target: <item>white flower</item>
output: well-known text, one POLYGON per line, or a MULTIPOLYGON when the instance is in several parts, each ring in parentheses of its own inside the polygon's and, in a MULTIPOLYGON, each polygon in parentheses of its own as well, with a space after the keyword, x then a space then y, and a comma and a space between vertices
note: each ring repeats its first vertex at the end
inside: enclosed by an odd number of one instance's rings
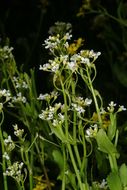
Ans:
POLYGON ((14 75, 13 80, 15 84, 15 86, 18 90, 18 88, 23 88, 27 89, 28 87, 27 83, 25 81, 24 82, 22 78, 16 77, 14 75))
POLYGON ((90 50, 89 55, 90 59, 91 58, 97 59, 99 55, 100 57, 101 53, 102 52, 95 52, 92 50, 90 50))
POLYGON ((54 116, 55 108, 51 107, 49 109, 47 108, 46 110, 42 110, 42 112, 43 113, 39 114, 39 118, 43 120, 52 120, 54 116))
POLYGON ((68 34, 67 32, 63 38, 66 40, 70 40, 72 37, 72 33, 71 35, 68 31, 68 34))
POLYGON ((98 128, 97 124, 93 124, 95 125, 91 125, 91 127, 89 127, 86 131, 86 137, 91 137, 91 138, 96 136, 97 132, 98 132, 98 128))
POLYGON ((126 111, 127 110, 123 105, 119 105, 118 111, 116 112, 126 111))
POLYGON ((89 58, 86 58, 82 57, 81 59, 81 63, 83 63, 89 66, 91 65, 89 58))
POLYGON ((18 163, 20 162, 14 162, 13 165, 9 166, 5 172, 4 174, 3 172, 3 175, 13 177, 19 184, 21 180, 22 182, 23 178, 22 169, 24 164, 22 163, 24 162, 18 163))
POLYGON ((101 189, 107 188, 107 182, 104 178, 99 186, 101 188, 103 188, 101 189))
POLYGON ((20 137, 18 138, 22 138, 23 132, 24 134, 24 129, 19 129, 17 124, 16 124, 14 125, 13 126, 15 131, 14 132, 15 136, 20 137))
POLYGON ((44 94, 40 94, 38 98, 36 99, 41 100, 46 100, 50 98, 50 94, 46 93, 47 94, 42 95, 44 94))
POLYGON ((92 103, 92 99, 86 98, 85 101, 85 105, 88 106, 92 103))
POLYGON ((56 65, 52 65, 51 69, 54 73, 55 72, 59 69, 59 64, 54 64, 56 65))
POLYGON ((4 90, 0 90, 0 99, 2 97, 6 97, 6 101, 9 101, 11 99, 11 95, 9 90, 3 89, 4 90))
POLYGON ((55 127, 59 125, 59 121, 56 119, 54 119, 52 125, 55 127))
POLYGON ((109 112, 113 112, 115 107, 117 104, 113 102, 115 101, 112 101, 109 103, 109 107, 108 105, 107 109, 109 112))
POLYGON ((18 95, 13 97, 12 98, 12 103, 14 103, 21 102, 26 103, 26 97, 22 96, 22 93, 20 92, 16 94, 18 95))
POLYGON ((7 152, 4 152, 3 157, 4 158, 7 160, 11 159, 10 158, 7 152))
POLYGON ((100 110, 100 114, 106 114, 106 112, 104 108, 102 107, 100 110))
POLYGON ((64 119, 64 115, 60 113, 58 115, 60 121, 63 123, 64 119))
POLYGON ((68 62, 67 66, 69 70, 70 69, 73 73, 74 72, 76 71, 78 67, 77 66, 76 61, 71 61, 72 62, 68 62))
POLYGON ((78 112, 78 114, 84 113, 85 111, 83 107, 77 104, 73 103, 71 104, 74 109, 78 112))
POLYGON ((11 151, 15 148, 15 145, 10 135, 5 139, 4 138, 4 143, 6 150, 11 151))
POLYGON ((43 42, 45 42, 44 46, 45 44, 45 48, 51 50, 49 51, 53 51, 56 47, 57 48, 60 43, 60 41, 59 36, 60 38, 59 34, 56 36, 48 36, 50 37, 43 42))

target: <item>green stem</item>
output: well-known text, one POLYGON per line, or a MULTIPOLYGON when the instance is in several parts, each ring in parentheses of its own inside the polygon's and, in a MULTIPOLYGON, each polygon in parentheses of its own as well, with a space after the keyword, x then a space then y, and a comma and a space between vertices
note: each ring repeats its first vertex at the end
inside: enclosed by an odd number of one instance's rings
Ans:
POLYGON ((62 153, 63 151, 63 157, 64 161, 63 166, 64 164, 63 169, 64 167, 63 172, 62 186, 62 190, 65 190, 66 186, 66 174, 65 176, 66 168, 66 157, 64 144, 62 149, 63 149, 62 153))
POLYGON ((88 68, 86 68, 88 80, 90 89, 94 100, 96 110, 98 117, 98 119, 101 127, 102 123, 102 121, 100 113, 100 108, 99 110, 98 102, 96 97, 94 88, 93 87, 91 78, 89 72, 88 68))
POLYGON ((44 165, 44 159, 41 159, 44 157, 42 157, 37 143, 35 141, 35 145, 37 152, 37 153, 39 157, 41 165, 43 169, 44 173, 46 179, 47 185, 48 190, 51 190, 51 186, 50 182, 46 169, 44 165))
MULTIPOLYGON (((80 119, 79 126, 81 129, 80 128, 81 132, 82 139, 83 149, 83 159, 82 163, 81 172, 82 173, 84 168, 85 168, 85 172, 86 174, 86 162, 87 164, 86 155, 86 144, 85 140, 84 133, 82 125, 82 121, 80 119)), ((85 176, 86 176, 87 175, 85 175, 85 176)))
MULTIPOLYGON (((74 145, 74 149, 77 160, 79 167, 80 169, 81 165, 81 161, 78 149, 77 144, 76 131, 76 126, 77 116, 76 118, 77 115, 75 110, 74 109, 73 118, 73 135, 74 145)), ((75 95, 75 85, 73 81, 72 82, 72 94, 75 95)))
POLYGON ((77 167, 76 160, 75 162, 74 156, 72 151, 71 146, 70 144, 67 144, 67 146, 71 160, 75 173, 77 178, 80 190, 86 190, 88 189, 84 188, 81 180, 80 173, 77 167))
POLYGON ((26 163, 29 173, 29 189, 32 190, 33 190, 33 176, 31 167, 29 159, 28 151, 26 151, 25 154, 26 159, 26 163))
POLYGON ((64 111, 65 119, 65 132, 66 138, 68 141, 68 113, 67 112, 68 108, 67 103, 67 99, 65 90, 64 85, 61 78, 61 75, 59 75, 61 85, 62 89, 62 91, 64 99, 65 113, 64 111))
POLYGON ((112 172, 118 172, 118 168, 116 159, 116 155, 115 154, 113 155, 108 155, 111 169, 112 172))
MULTIPOLYGON (((82 183, 79 171, 77 167, 76 162, 74 158, 74 157, 71 146, 68 142, 66 145, 68 149, 70 156, 73 167, 77 178, 80 189, 80 190, 86 190, 86 188, 84 189, 82 183)), ((65 116, 65 133, 67 141, 68 139, 68 118, 67 120, 68 116, 67 111, 68 110, 67 103, 67 99, 65 90, 64 85, 62 81, 61 76, 58 77, 60 77, 60 81, 62 89, 64 99, 65 113, 64 112, 65 116)))
MULTIPOLYGON (((4 120, 4 114, 2 110, 1 114, 2 118, 0 124, 0 137, 2 152, 2 156, 4 154, 5 150, 4 145, 4 141, 2 133, 1 126, 4 120)), ((4 190, 8 190, 7 180, 7 176, 5 175, 3 175, 3 176, 4 190)), ((2 167, 3 173, 6 172, 6 165, 5 158, 2 158, 2 167)))

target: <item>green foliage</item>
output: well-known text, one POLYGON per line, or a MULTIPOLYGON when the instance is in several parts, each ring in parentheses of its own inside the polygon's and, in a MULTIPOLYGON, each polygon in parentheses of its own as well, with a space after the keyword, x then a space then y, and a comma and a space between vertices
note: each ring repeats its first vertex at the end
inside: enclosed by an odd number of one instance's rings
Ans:
POLYGON ((122 186, 120 178, 118 174, 119 173, 115 173, 113 172, 109 174, 107 178, 108 185, 110 189, 111 190, 116 190, 114 189, 122 190, 122 186))
MULTIPOLYGON (((77 48, 70 52, 71 42, 71 24, 61 23, 57 22, 50 30, 51 36, 45 40, 45 48, 49 50, 51 57, 46 64, 40 66, 40 71, 52 73, 52 81, 54 88, 52 92, 38 95, 34 68, 30 70, 29 74, 17 68, 12 52, 12 48, 6 46, 1 49, 0 59, 3 64, 1 66, 2 78, 0 94, 0 101, 1 109, 0 116, 1 120, 0 127, 0 138, 2 159, 1 162, 3 174, 3 186, 4 190, 8 190, 8 176, 14 180, 17 186, 17 190, 24 190, 28 188, 29 190, 46 189, 51 190, 53 186, 57 187, 57 182, 60 181, 60 190, 103 190, 107 189, 114 190, 121 190, 127 186, 127 167, 123 163, 120 168, 117 160, 120 156, 117 146, 118 144, 118 138, 117 113, 127 110, 124 106, 118 105, 112 101, 104 109, 103 104, 103 100, 100 94, 94 87, 94 82, 97 72, 95 62, 101 53, 86 49, 81 51, 77 48), (4 128, 6 123, 4 118, 6 114, 11 116, 14 122, 11 127, 11 130, 6 132, 4 128), (108 170, 102 170, 103 161, 106 161, 105 167, 108 164, 108 170), (80 81, 87 88, 80 89, 80 81), (57 166, 56 171, 51 169, 53 164, 57 166), (102 176, 96 173, 103 174, 104 178, 102 181, 102 176), (34 178, 37 181, 34 183, 34 178), (50 176, 54 174, 53 178, 50 176), (56 33, 61 30, 61 32, 56 33)), ((76 46, 74 42, 72 47, 76 46)))

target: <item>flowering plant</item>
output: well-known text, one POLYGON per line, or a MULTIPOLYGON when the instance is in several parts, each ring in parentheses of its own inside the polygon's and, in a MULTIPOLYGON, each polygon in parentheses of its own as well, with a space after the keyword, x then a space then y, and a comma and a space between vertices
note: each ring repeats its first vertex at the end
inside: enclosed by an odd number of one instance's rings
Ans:
MULTIPOLYGON (((4 182, 4 189, 8 190, 7 180, 7 176, 11 176, 17 182, 19 190, 24 190, 26 183, 29 184, 29 190, 46 189, 50 190, 55 187, 57 189, 57 182, 61 181, 59 189, 64 190, 66 189, 71 190, 98 190, 105 189, 116 190, 126 189, 127 185, 127 166, 124 164, 118 167, 117 160, 120 156, 117 148, 119 131, 116 123, 118 113, 126 110, 126 108, 111 101, 108 106, 104 108, 102 98, 98 91, 95 89, 93 84, 97 74, 95 61, 102 53, 91 50, 80 50, 82 43, 79 44, 79 40, 73 43, 73 47, 69 42, 72 37, 70 24, 60 23, 57 22, 54 27, 51 27, 49 38, 45 40, 44 45, 50 52, 50 58, 46 64, 40 65, 40 71, 52 73, 53 92, 37 95, 34 75, 34 71, 31 69, 31 77, 26 73, 20 73, 14 63, 13 73, 4 67, 2 70, 4 75, 2 84, 8 88, 1 91, 1 127, 4 122, 4 103, 8 106, 5 110, 11 108, 11 114, 21 122, 24 127, 20 129, 17 124, 13 125, 14 131, 17 141, 13 141, 11 137, 1 129, 0 132, 2 151, 3 156, 2 163, 4 182), (47 168, 45 164, 47 160, 53 161, 59 169, 57 176, 54 182, 50 181, 47 168), (13 163, 9 161, 12 159, 11 155, 16 147, 20 153, 19 157, 21 162, 17 161, 13 163), (93 171, 96 170, 99 174, 99 176, 93 171), (45 181, 41 178, 44 174, 45 181), (33 181, 36 178, 35 187, 33 181), (101 176, 102 169, 105 171, 101 176), (6 77, 8 72, 10 77, 6 77), (103 169, 103 162, 105 167, 103 169), (4 101, 4 96, 6 100, 4 101)), ((12 53, 10 58, 13 58, 12 53)))

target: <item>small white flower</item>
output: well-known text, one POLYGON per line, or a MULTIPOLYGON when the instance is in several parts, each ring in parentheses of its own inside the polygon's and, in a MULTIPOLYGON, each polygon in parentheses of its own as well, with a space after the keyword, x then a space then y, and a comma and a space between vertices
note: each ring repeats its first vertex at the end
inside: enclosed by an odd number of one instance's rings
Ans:
POLYGON ((3 157, 4 158, 7 160, 11 159, 10 158, 7 152, 4 152, 3 157))
POLYGON ((60 121, 63 123, 64 119, 64 115, 60 113, 58 115, 60 121))
POLYGON ((100 110, 100 114, 106 114, 106 112, 104 108, 102 107, 100 110))
POLYGON ((21 183, 19 182, 23 180, 23 178, 22 169, 24 164, 22 163, 24 162, 18 163, 20 162, 14 162, 13 165, 9 166, 5 172, 4 171, 3 175, 12 177, 19 183, 21 183))
POLYGON ((119 105, 118 112, 125 111, 127 110, 123 105, 119 105))
POLYGON ((109 103, 109 107, 108 105, 107 109, 109 112, 113 112, 115 107, 117 104, 113 102, 115 101, 112 101, 109 103))
POLYGON ((56 72, 59 68, 59 64, 54 64, 56 65, 52 65, 51 70, 52 72, 56 72))
POLYGON ((110 107, 114 107, 118 104, 114 103, 114 101, 111 101, 109 104, 110 107))
POLYGON ((92 99, 86 98, 85 101, 85 105, 88 106, 92 103, 92 99))
POLYGON ((102 52, 95 52, 92 50, 90 50, 89 55, 90 59, 91 58, 97 59, 99 55, 100 57, 101 53, 102 52))
POLYGON ((42 95, 44 94, 40 94, 38 98, 36 99, 41 100, 46 100, 50 98, 50 96, 47 92, 46 94, 42 95))
POLYGON ((69 69, 73 72, 75 72, 77 69, 78 68, 76 62, 75 61, 71 61, 70 63, 69 61, 67 65, 68 69, 69 69))
POLYGON ((73 103, 72 102, 72 106, 78 113, 79 114, 86 112, 85 111, 83 107, 77 104, 73 103))
POLYGON ((107 188, 107 182, 104 178, 99 186, 101 188, 103 188, 101 189, 107 188))
POLYGON ((86 131, 86 137, 91 137, 91 138, 96 136, 97 132, 98 132, 98 128, 97 124, 93 124, 95 125, 91 125, 86 131))
POLYGON ((4 144, 7 151, 12 151, 15 147, 15 145, 12 139, 11 138, 10 134, 5 140, 4 138, 4 144))
POLYGON ((72 38, 72 34, 68 33, 67 32, 63 38, 66 40, 70 40, 72 38))
POLYGON ((2 97, 6 97, 6 101, 9 101, 11 99, 11 95, 9 90, 3 89, 4 90, 0 90, 0 99, 2 97))
POLYGON ((26 97, 22 96, 22 93, 20 91, 18 94, 17 92, 17 96, 12 97, 12 103, 21 102, 26 103, 26 97))
POLYGON ((59 125, 59 121, 56 119, 54 119, 52 125, 55 127, 59 125))
POLYGON ((18 138, 22 138, 23 132, 24 134, 24 129, 19 129, 17 124, 16 124, 14 125, 13 126, 15 131, 14 132, 15 136, 20 137, 18 138))
POLYGON ((91 64, 89 58, 86 58, 82 57, 81 59, 81 63, 86 64, 86 65, 91 66, 91 64))

